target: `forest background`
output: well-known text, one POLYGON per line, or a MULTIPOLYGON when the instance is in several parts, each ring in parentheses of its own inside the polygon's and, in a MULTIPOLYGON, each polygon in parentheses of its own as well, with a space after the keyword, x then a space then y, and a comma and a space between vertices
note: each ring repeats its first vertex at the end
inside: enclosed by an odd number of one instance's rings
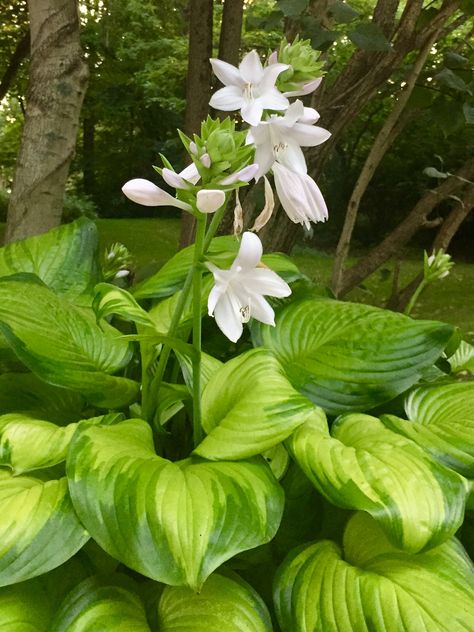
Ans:
MULTIPOLYGON (((408 247, 449 249, 457 261, 474 262, 474 218, 471 213, 474 202, 474 159, 473 0, 408 1, 388 0, 276 0, 194 0, 190 2, 161 0, 42 0, 29 5, 43 8, 44 30, 55 26, 45 18, 65 8, 79 10, 80 53, 88 67, 80 78, 82 91, 77 143, 61 195, 62 221, 69 221, 81 215, 104 218, 134 218, 156 216, 156 210, 131 204, 121 193, 121 185, 132 177, 156 178, 152 165, 160 164, 159 153, 165 154, 178 171, 183 166, 184 154, 175 130, 196 131, 207 110, 210 92, 218 86, 212 81, 208 57, 217 56, 237 65, 241 53, 255 48, 262 57, 279 47, 282 38, 308 38, 325 63, 325 78, 319 90, 304 99, 321 114, 320 125, 332 131, 331 141, 308 152, 309 171, 321 187, 330 211, 330 221, 308 233, 278 212, 262 234, 266 249, 289 252, 298 244, 336 253, 331 282, 333 294, 344 297, 376 270, 390 277, 389 307, 403 309, 420 280, 419 274, 402 283, 397 272, 408 247), (354 265, 348 258, 349 250, 360 258, 354 265)), ((30 24, 26 0, 0 0, 2 27, 0 39, 0 222, 7 221, 7 208, 12 218, 18 198, 26 193, 31 200, 38 182, 27 178, 42 167, 41 151, 28 153, 38 163, 27 168, 26 180, 14 177, 29 103, 38 91, 54 92, 59 84, 47 85, 34 76, 35 45, 30 47, 34 24, 30 24)), ((248 225, 263 203, 263 193, 257 185, 244 201, 248 225)), ((42 232, 34 217, 48 212, 36 201, 28 220, 28 234, 42 232)), ((52 31, 44 59, 59 47, 52 31)), ((182 226, 181 245, 189 242, 192 226, 182 226)), ((176 218, 176 209, 159 209, 160 217, 176 218)))

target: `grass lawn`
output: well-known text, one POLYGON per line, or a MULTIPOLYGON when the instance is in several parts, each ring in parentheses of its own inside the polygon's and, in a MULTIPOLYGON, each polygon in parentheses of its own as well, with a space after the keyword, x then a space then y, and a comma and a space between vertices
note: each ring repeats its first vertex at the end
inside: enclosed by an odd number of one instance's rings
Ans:
MULTIPOLYGON (((102 248, 116 241, 120 242, 127 246, 135 258, 137 268, 152 264, 156 268, 164 263, 177 251, 179 234, 179 219, 171 218, 154 218, 152 219, 115 219, 99 220, 98 224, 102 248)), ((434 319, 448 322, 460 327, 466 340, 474 344, 474 264, 456 263, 449 276, 441 281, 429 287, 421 297, 412 314, 416 318, 434 319)), ((392 264, 389 263, 382 271, 378 271, 366 280, 363 285, 349 294, 348 300, 382 306, 390 293, 391 277, 392 264)), ((331 274, 332 257, 310 249, 296 249, 293 258, 302 271, 320 285, 328 285, 331 274)), ((421 270, 423 254, 420 250, 418 261, 414 258, 404 261, 401 272, 401 282, 408 281, 421 270)), ((4 227, 0 224, 0 239, 4 227)))

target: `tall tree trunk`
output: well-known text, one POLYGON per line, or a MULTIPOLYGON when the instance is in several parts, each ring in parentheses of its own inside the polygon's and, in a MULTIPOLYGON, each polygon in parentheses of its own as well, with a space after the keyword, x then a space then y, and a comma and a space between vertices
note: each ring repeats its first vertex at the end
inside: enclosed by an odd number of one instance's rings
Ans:
POLYGON ((233 65, 237 66, 239 62, 239 54, 240 48, 243 17, 243 10, 244 0, 224 0, 223 12, 221 29, 219 43, 219 59, 227 62, 233 65))
POLYGON ((82 58, 79 36, 78 6, 76 0, 29 0, 31 47, 31 60, 25 122, 7 218, 6 243, 47 231, 59 224, 61 219, 65 186, 70 164, 74 154, 80 111, 87 83, 88 69, 82 58))
MULTIPOLYGON (((212 56, 213 8, 213 0, 191 0, 190 7, 189 42, 188 62, 186 88, 186 105, 184 129, 185 133, 192 136, 193 133, 199 133, 201 122, 208 115, 211 85, 211 67, 208 59, 212 56)), ((180 245, 181 249, 193 242, 195 226, 194 218, 189 213, 183 213, 181 225, 180 245)))

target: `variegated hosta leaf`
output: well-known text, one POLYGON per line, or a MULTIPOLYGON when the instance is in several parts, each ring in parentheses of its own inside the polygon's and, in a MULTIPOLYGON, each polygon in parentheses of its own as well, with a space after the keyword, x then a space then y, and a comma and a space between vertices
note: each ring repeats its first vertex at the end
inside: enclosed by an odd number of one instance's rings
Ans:
POLYGON ((88 535, 78 520, 69 496, 66 478, 45 481, 27 476, 13 477, 8 471, 0 470, 0 586, 17 583, 44 573, 60 565, 74 555, 88 539, 88 535))
POLYGON ((143 604, 130 586, 131 582, 126 576, 115 575, 108 579, 103 579, 96 577, 87 578, 67 595, 52 622, 48 632, 77 632, 114 630, 114 632, 150 632, 143 604))
POLYGON ((298 429, 287 442, 289 449, 300 466, 319 491, 333 503, 344 508, 364 510, 377 519, 391 541, 399 548, 412 552, 418 551, 436 546, 453 535, 462 523, 466 499, 470 486, 464 478, 433 460, 424 450, 410 440, 385 428, 378 418, 356 413, 343 416, 331 428, 332 437, 322 424, 308 423, 298 429))
POLYGON ((228 462, 212 463, 193 458, 173 463, 155 455, 150 427, 141 420, 130 420, 108 427, 82 425, 73 437, 68 456, 68 475, 71 494, 77 512, 94 539, 111 555, 142 574, 171 585, 187 585, 197 590, 214 569, 238 553, 267 542, 274 536, 279 524, 283 508, 283 493, 263 459, 234 463, 228 462))
POLYGON ((74 222, 67 224, 43 234, 9 244, 0 250, 0 277, 23 272, 35 274, 50 288, 59 294, 75 299, 81 294, 91 292, 94 286, 99 281, 98 266, 98 231, 93 221, 83 218, 74 222))
POLYGON ((213 374, 203 392, 202 403, 203 426, 208 436, 196 448, 195 453, 207 459, 238 459, 262 453, 285 439, 299 426, 314 413, 315 408, 313 404, 294 389, 285 376, 282 367, 270 352, 260 349, 254 349, 227 362, 222 369, 213 374))
POLYGON ((151 325, 151 320, 147 312, 143 309, 140 306, 129 292, 112 284, 104 283, 100 283, 95 288, 95 295, 93 305, 95 311, 98 319, 107 317, 115 314, 125 320, 138 323, 145 325, 151 325))
POLYGON ((409 421, 390 415, 383 416, 382 421, 389 428, 413 440, 430 453, 435 459, 469 478, 474 478, 474 381, 434 384, 415 389, 406 400, 405 411, 409 421))
POLYGON ((457 350, 448 360, 451 367, 452 372, 457 374, 461 373, 465 374, 474 375, 474 346, 464 341, 461 341, 457 350))
POLYGON ((82 392, 90 402, 103 407, 120 407, 131 401, 137 395, 138 385, 131 380, 110 375, 125 366, 131 358, 131 350, 128 343, 123 340, 117 330, 105 325, 102 329, 97 325, 92 310, 77 308, 57 295, 32 275, 21 275, 14 277, 7 277, 0 280, 0 329, 17 355, 34 373, 47 382, 82 392))
MULTIPOLYGON (((213 374, 223 367, 223 362, 203 352, 201 354, 201 388, 205 387, 213 374)), ((184 380, 190 392, 193 393, 193 376, 192 359, 188 356, 178 353, 176 353, 180 365, 184 380)))
POLYGON ((20 412, 27 415, 57 423, 62 425, 79 420, 83 417, 82 412, 85 406, 85 401, 83 396, 76 392, 49 384, 41 380, 32 373, 6 373, 0 376, 0 415, 12 412, 20 412))
POLYGON ((334 414, 357 410, 364 411, 393 398, 417 382, 423 370, 435 362, 452 335, 452 327, 443 323, 413 320, 403 315, 360 304, 354 304, 322 299, 293 303, 278 314, 276 327, 261 326, 262 344, 276 355, 294 387, 328 412, 334 414))
POLYGON ((50 632, 50 625, 54 608, 47 590, 47 586, 37 579, 0 588, 0 631, 5 632, 50 632))
MULTIPOLYGON (((32 470, 51 467, 65 460, 68 447, 73 434, 77 427, 78 423, 72 423, 65 426, 58 426, 50 422, 15 413, 0 416, 0 466, 10 467, 15 475, 32 470)), ((120 415, 109 415, 88 419, 88 423, 102 423, 107 417, 107 423, 118 416, 120 420, 120 415)))
POLYGON ((453 539, 427 552, 414 555, 404 554, 391 547, 374 521, 365 514, 356 514, 347 525, 343 550, 333 542, 326 540, 295 549, 282 564, 276 577, 274 596, 278 619, 282 630, 294 632, 471 632, 474 628, 474 574, 472 564, 459 543, 453 539))
POLYGON ((188 588, 180 587, 166 587, 161 597, 158 605, 157 628, 159 632, 272 632, 272 628, 270 616, 264 602, 251 586, 236 576, 229 577, 218 574, 213 574, 207 579, 199 593, 194 592, 188 588))

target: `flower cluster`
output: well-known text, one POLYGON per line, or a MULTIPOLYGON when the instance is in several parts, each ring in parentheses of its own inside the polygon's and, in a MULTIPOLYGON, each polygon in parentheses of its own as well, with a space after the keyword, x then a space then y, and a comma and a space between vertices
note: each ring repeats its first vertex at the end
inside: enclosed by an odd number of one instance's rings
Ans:
MULTIPOLYGON (((224 209, 231 191, 264 177, 266 204, 251 230, 259 231, 271 217, 274 205, 273 191, 266 175, 271 172, 280 202, 290 219, 309 228, 311 222, 326 221, 328 214, 326 204, 317 185, 308 174, 302 147, 313 147, 325 142, 331 136, 328 131, 315 125, 320 116, 313 108, 305 107, 300 99, 290 103, 289 98, 308 94, 317 88, 321 81, 321 63, 308 41, 296 39, 291 45, 284 41, 278 52, 271 53, 264 67, 256 51, 246 54, 238 67, 218 59, 210 59, 214 73, 224 86, 215 92, 210 101, 211 107, 224 112, 238 111, 248 128, 242 131, 236 130, 234 121, 208 118, 202 125, 200 133, 191 138, 179 133, 192 163, 180 172, 176 172, 166 158, 162 155, 163 167, 156 169, 168 186, 175 189, 174 196, 147 180, 137 178, 126 183, 122 190, 132 201, 149 206, 175 206, 198 217, 224 209)), ((255 233, 245 232, 242 239, 239 252, 230 270, 221 270, 209 262, 207 266, 214 276, 215 284, 208 297, 208 310, 226 336, 235 343, 241 336, 244 324, 252 317, 269 325, 274 325, 274 312, 263 296, 284 297, 291 293, 289 286, 273 272, 260 265, 262 245, 255 233)), ((242 210, 237 196, 235 224, 242 231, 242 210)))
POLYGON ((255 180, 272 170, 279 199, 289 218, 296 223, 303 223, 308 229, 310 222, 326 221, 328 213, 322 194, 314 181, 307 173, 306 162, 301 148, 316 146, 326 141, 331 136, 328 131, 315 125, 320 115, 312 108, 304 107, 300 99, 291 104, 287 97, 307 95, 319 86, 322 78, 313 75, 320 72, 322 66, 317 60, 317 54, 306 41, 297 40, 290 45, 284 41, 279 51, 272 54, 266 67, 263 67, 257 52, 253 50, 245 56, 238 68, 218 59, 211 60, 214 73, 225 86, 217 91, 210 100, 210 105, 218 110, 229 111, 239 110, 243 120, 250 125, 246 142, 255 146, 255 163, 259 164, 255 180), (286 91, 281 92, 276 84, 286 91))

